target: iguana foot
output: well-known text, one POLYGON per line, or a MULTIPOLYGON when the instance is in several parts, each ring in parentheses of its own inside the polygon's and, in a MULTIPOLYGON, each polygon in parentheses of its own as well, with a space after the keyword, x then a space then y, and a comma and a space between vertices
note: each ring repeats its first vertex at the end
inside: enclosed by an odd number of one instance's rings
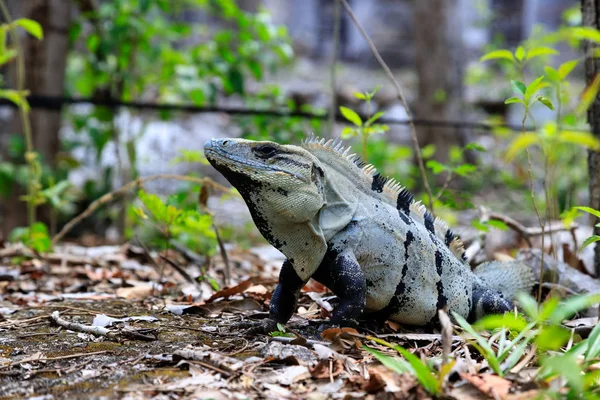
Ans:
POLYGON ((245 335, 251 335, 268 334, 272 332, 277 330, 277 322, 270 318, 266 318, 259 321, 244 321, 236 325, 237 328, 245 329, 245 335))

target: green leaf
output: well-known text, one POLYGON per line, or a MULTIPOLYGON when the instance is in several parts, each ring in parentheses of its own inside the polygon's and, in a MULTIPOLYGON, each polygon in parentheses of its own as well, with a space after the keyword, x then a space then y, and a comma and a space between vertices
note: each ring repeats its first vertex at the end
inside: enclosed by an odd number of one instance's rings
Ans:
POLYGON ((369 339, 395 350, 401 354, 409 363, 415 375, 419 381, 428 392, 435 395, 440 394, 441 388, 436 378, 427 365, 418 358, 418 357, 402 347, 398 345, 393 345, 381 339, 374 337, 369 337, 369 339))
POLYGON ((358 114, 354 111, 346 107, 342 106, 339 107, 340 111, 345 118, 356 126, 359 127, 363 124, 362 120, 358 114))
POLYGON ((536 100, 551 110, 554 110, 554 106, 551 100, 548 98, 544 96, 538 96, 537 95, 536 100))
POLYGON ((13 21, 11 25, 21 27, 30 34, 40 40, 43 39, 43 31, 41 25, 36 21, 30 19, 24 18, 13 21))
POLYGON ((427 167, 432 170, 433 173, 437 175, 438 174, 449 169, 447 166, 442 164, 437 161, 433 160, 429 160, 426 164, 427 167))
POLYGON ((542 367, 543 366, 550 369, 555 373, 566 378, 570 386, 578 393, 583 393, 584 385, 584 380, 581 367, 573 355, 563 355, 559 356, 547 357, 541 360, 542 367))
POLYGON ((596 98, 600 89, 600 74, 596 74, 594 78, 590 84, 585 88, 581 96, 580 102, 577 106, 575 112, 577 115, 581 115, 587 111, 596 98))
POLYGON ((517 60, 518 61, 523 61, 523 60, 525 57, 525 49, 522 47, 524 46, 519 46, 515 51, 515 57, 517 60))
POLYGON ((345 139, 348 138, 356 136, 358 133, 356 129, 352 127, 347 126, 343 128, 341 134, 341 138, 345 139))
POLYGON ((487 152, 486 148, 479 144, 474 142, 470 143, 468 143, 465 147, 466 150, 476 151, 483 152, 487 152))
POLYGON ((471 335, 475 340, 477 344, 483 352, 481 355, 485 357, 493 371, 500 376, 504 376, 502 371, 498 360, 491 346, 486 339, 485 339, 475 331, 475 330, 463 317, 458 314, 453 312, 452 314, 455 320, 461 328, 471 335))
POLYGON ((488 225, 478 220, 473 220, 471 223, 472 226, 478 230, 482 232, 489 232, 490 230, 490 229, 488 225))
POLYGON ((204 91, 200 89, 192 89, 189 94, 191 99, 195 105, 199 106, 203 106, 205 103, 205 98, 204 91))
POLYGON ((537 48, 530 49, 527 53, 525 60, 529 60, 536 57, 547 55, 558 55, 559 53, 558 51, 552 48, 546 47, 535 47, 537 48))
POLYGON ((525 49, 521 46, 518 46, 516 50, 515 51, 515 58, 519 61, 523 61, 523 60, 525 57, 526 53, 525 49))
POLYGON ((386 112, 380 111, 376 113, 370 118, 365 122, 364 126, 369 126, 378 119, 382 117, 385 113, 386 112))
POLYGON ((459 175, 464 177, 468 175, 477 171, 477 166, 470 164, 463 164, 454 168, 454 172, 459 175))
POLYGON ((508 230, 508 226, 503 222, 498 220, 489 220, 487 224, 497 229, 504 231, 508 230))
POLYGON ((482 56, 479 61, 481 62, 489 60, 502 59, 508 60, 514 62, 514 56, 509 50, 501 49, 499 50, 492 51, 482 56))
POLYGON ((199 163, 203 165, 209 165, 208 161, 204 155, 201 150, 181 150, 181 155, 171 160, 170 165, 174 165, 180 163, 199 163))
POLYGON ((578 312, 585 310, 595 304, 600 303, 600 293, 596 294, 574 296, 569 298, 562 302, 550 318, 550 322, 556 323, 557 324, 571 317, 578 312))
POLYGON ((564 327, 556 325, 551 325, 549 326, 544 326, 538 333, 535 339, 535 343, 538 348, 543 351, 550 350, 558 350, 569 340, 570 334, 569 330, 565 329, 564 327))
POLYGON ((424 159, 430 158, 435 154, 436 150, 436 148, 434 144, 428 144, 421 149, 422 155, 424 159))
POLYGON ((408 362, 402 359, 396 357, 392 357, 385 354, 379 351, 369 347, 363 344, 363 349, 372 354, 380 362, 386 367, 391 370, 399 374, 409 373, 414 375, 414 371, 408 362))
POLYGON ((535 299, 528 294, 524 293, 518 293, 516 296, 520 307, 527 316, 532 320, 538 320, 539 313, 538 310, 538 305, 535 299))
POLYGON ((547 82, 543 82, 544 77, 543 75, 532 81, 526 88, 526 92, 525 90, 524 97, 525 103, 529 103, 529 99, 542 88, 548 86, 547 82))
POLYGON ((558 70, 558 74, 560 81, 564 80, 577 65, 579 61, 580 60, 571 60, 565 62, 559 66, 558 70))
POLYGON ((511 80, 511 84, 513 89, 515 92, 519 92, 524 95, 527 89, 526 85, 523 83, 519 81, 515 80, 511 80))
POLYGON ((590 133, 589 132, 569 131, 560 131, 559 136, 558 135, 560 141, 586 147, 596 151, 600 150, 600 140, 590 133))
POLYGON ((365 94, 364 94, 360 92, 354 92, 353 95, 357 98, 361 100, 366 100, 366 98, 365 94))
POLYGON ((544 66, 544 69, 549 80, 556 82, 560 80, 560 78, 557 70, 549 66, 544 66))
POLYGON ((22 109, 26 112, 30 111, 29 105, 25 97, 29 93, 26 91, 22 91, 20 92, 16 90, 8 89, 0 89, 0 98, 4 98, 12 102, 22 109))
POLYGON ((582 249, 593 243, 600 241, 600 236, 596 235, 594 235, 584 240, 584 242, 582 244, 582 249))
POLYGON ((516 315, 513 313, 506 313, 504 314, 493 314, 485 316, 476 322, 473 327, 478 330, 492 330, 502 328, 506 328, 515 331, 520 332, 525 329, 527 325, 527 321, 520 315, 516 315))
POLYGON ((511 97, 507 99, 506 99, 504 103, 506 104, 519 103, 524 104, 523 100, 517 97, 511 97))
POLYGON ((582 206, 573 207, 578 210, 583 211, 590 214, 595 216, 598 218, 600 218, 600 210, 596 210, 590 207, 582 206))
POLYGON ((585 360, 587 361, 596 358, 600 355, 600 324, 596 324, 592 331, 589 335, 587 340, 588 342, 588 348, 585 354, 585 360))
POLYGON ((510 144, 506 154, 506 160, 510 162, 522 151, 531 145, 539 143, 540 139, 536 133, 525 133, 517 136, 510 144))
POLYGON ((580 40, 589 40, 596 43, 600 43, 600 31, 596 29, 589 27, 573 27, 567 31, 574 37, 580 40))

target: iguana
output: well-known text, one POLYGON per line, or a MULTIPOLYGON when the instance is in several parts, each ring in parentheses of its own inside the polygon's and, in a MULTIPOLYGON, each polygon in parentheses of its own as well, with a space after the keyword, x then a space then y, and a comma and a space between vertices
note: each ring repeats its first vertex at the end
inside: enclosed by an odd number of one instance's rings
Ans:
POLYGON ((330 325, 355 326, 363 311, 372 318, 393 320, 405 324, 423 326, 436 322, 439 308, 472 320, 489 313, 502 313, 513 309, 512 301, 517 291, 529 291, 534 282, 529 267, 518 263, 486 263, 472 271, 466 260, 462 241, 439 219, 434 219, 421 203, 414 200, 412 194, 398 183, 379 174, 372 165, 364 163, 338 140, 319 139, 311 135, 298 146, 233 138, 211 139, 204 144, 205 155, 209 161, 239 192, 245 201, 257 227, 266 240, 286 256, 270 306, 270 317, 264 322, 265 330, 273 330, 277 323, 286 323, 293 314, 301 288, 312 278, 328 287, 340 299, 330 319, 330 325))

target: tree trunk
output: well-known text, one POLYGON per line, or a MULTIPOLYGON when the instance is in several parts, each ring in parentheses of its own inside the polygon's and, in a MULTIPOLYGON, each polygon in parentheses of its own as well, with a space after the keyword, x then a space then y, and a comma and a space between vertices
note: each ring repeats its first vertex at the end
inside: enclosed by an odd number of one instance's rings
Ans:
MULTIPOLYGON (((588 155, 588 168, 590 180, 589 185, 589 193, 590 195, 589 206, 600 211, 600 153, 595 151, 589 150, 588 155)), ((583 25, 591 27, 596 29, 600 29, 600 0, 581 0, 583 20, 583 25)), ((586 79, 588 84, 592 82, 593 78, 600 72, 600 59, 591 57, 592 50, 598 46, 588 41, 585 46, 586 60, 585 58, 586 79)), ((600 140, 600 100, 597 96, 588 111, 588 121, 595 136, 600 140)), ((595 257, 594 268, 596 276, 600 276, 600 241, 595 244, 595 257)), ((595 234, 600 236, 600 228, 595 228, 595 234)), ((600 222, 597 218, 593 218, 594 225, 600 222)))
MULTIPOLYGON (((417 119, 438 120, 459 120, 463 91, 463 55, 462 32, 458 10, 458 0, 420 0, 414 2, 415 27, 416 66, 418 77, 418 97, 415 112, 417 119)), ((418 129, 419 139, 421 145, 435 144, 436 148, 436 160, 447 164, 449 146, 463 144, 462 132, 454 128, 448 128, 420 125, 418 129)))
MULTIPOLYGON (((20 32, 21 47, 25 63, 25 88, 33 95, 64 96, 64 80, 68 47, 68 32, 71 14, 71 2, 63 0, 28 0, 26 1, 9 1, 9 5, 13 19, 22 18, 30 18, 40 23, 43 29, 44 37, 41 41, 27 34, 20 32)), ((56 156, 59 150, 59 139, 58 135, 61 123, 61 111, 35 109, 30 112, 31 125, 34 150, 38 152, 42 162, 54 166, 56 156)), ((23 192, 16 187, 11 197, 0 203, 0 215, 2 219, 0 227, 0 231, 7 235, 15 226, 23 226, 27 224, 25 203, 18 199, 23 192)), ((22 132, 19 115, 15 111, 14 116, 14 123, 0 131, 0 136, 9 134, 22 132)), ((9 73, 11 86, 16 82, 14 68, 16 63, 12 63, 9 73)))

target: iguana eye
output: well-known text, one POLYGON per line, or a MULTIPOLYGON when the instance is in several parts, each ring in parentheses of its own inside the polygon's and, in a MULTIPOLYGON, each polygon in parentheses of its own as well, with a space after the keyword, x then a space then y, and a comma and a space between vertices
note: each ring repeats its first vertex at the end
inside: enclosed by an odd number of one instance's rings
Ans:
POLYGON ((266 145, 258 146, 254 148, 254 151, 256 155, 260 158, 267 159, 274 156, 277 152, 277 150, 274 146, 270 145, 266 145))

